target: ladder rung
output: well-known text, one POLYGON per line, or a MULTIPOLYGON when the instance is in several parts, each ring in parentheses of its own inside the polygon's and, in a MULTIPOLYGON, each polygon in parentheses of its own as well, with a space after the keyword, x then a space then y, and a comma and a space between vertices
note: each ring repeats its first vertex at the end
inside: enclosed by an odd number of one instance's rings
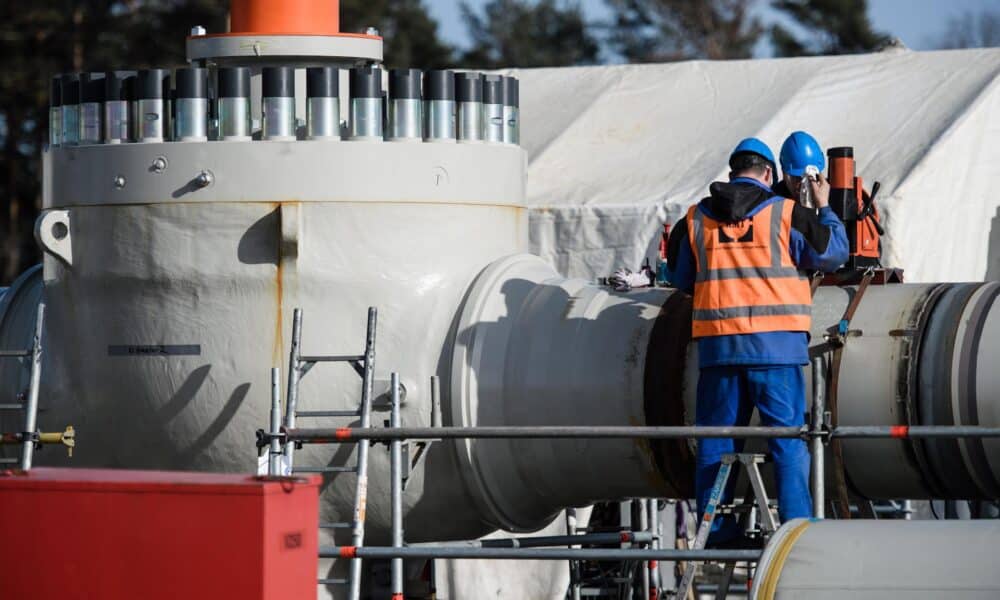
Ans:
POLYGON ((24 408, 24 404, 0 404, 0 410, 20 410, 24 408))
POLYGON ((295 473, 332 473, 355 472, 357 468, 353 467, 341 466, 333 466, 331 467, 293 467, 292 472, 295 473))
POLYGON ((23 351, 0 351, 0 358, 11 358, 28 357, 32 355, 32 350, 25 350, 23 351))
POLYGON ((352 362, 364 360, 364 355, 321 355, 319 356, 299 356, 299 362, 352 362))
POLYGON ((318 585, 346 585, 350 582, 348 579, 332 578, 323 578, 318 580, 318 585))
POLYGON ((360 416, 360 412, 357 410, 332 410, 328 411, 320 410, 318 411, 296 411, 296 417, 341 417, 360 416))
POLYGON ((319 526, 320 529, 349 529, 353 528, 353 523, 347 522, 321 522, 319 526))

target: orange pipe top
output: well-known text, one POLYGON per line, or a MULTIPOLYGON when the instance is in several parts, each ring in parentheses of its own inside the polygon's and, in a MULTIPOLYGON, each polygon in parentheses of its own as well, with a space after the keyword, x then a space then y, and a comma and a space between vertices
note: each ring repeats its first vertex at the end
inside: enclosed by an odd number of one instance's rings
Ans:
POLYGON ((235 34, 337 35, 339 32, 339 0, 231 0, 230 31, 235 34))

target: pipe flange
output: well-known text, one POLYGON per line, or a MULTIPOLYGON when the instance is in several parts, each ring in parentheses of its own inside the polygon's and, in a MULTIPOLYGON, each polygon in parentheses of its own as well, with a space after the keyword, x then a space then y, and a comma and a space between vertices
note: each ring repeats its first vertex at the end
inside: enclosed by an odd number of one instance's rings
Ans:
MULTIPOLYGON (((503 385, 498 380, 491 384, 483 379, 504 375, 501 368, 482 369, 483 359, 504 354, 485 351, 485 347, 506 347, 513 332, 514 320, 507 307, 520 304, 530 289, 536 284, 557 276, 552 267, 536 256, 522 254, 501 259, 491 264, 476 278, 462 307, 457 332, 462 332, 462 339, 456 339, 452 363, 451 387, 452 391, 451 414, 452 423, 457 426, 474 426, 480 423, 479 405, 489 406, 496 398, 485 397, 483 392, 491 387, 495 390, 503 385), (519 299, 510 298, 501 292, 504 281, 523 282, 519 299)), ((493 516, 496 525, 510 531, 531 531, 514 515, 510 514, 497 502, 484 472, 490 467, 476 458, 476 439, 455 440, 454 446, 463 478, 482 514, 493 516)))
POLYGON ((372 62, 381 62, 383 58, 383 40, 379 36, 356 34, 318 35, 214 34, 188 37, 186 41, 187 58, 189 62, 202 61, 220 65, 244 65, 272 63, 277 59, 299 61, 312 65, 318 62, 347 66, 372 62))

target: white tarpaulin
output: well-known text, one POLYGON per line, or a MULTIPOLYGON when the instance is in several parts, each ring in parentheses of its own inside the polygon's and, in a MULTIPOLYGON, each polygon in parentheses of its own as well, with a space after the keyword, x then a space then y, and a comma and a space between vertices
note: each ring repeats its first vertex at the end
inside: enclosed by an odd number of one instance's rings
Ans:
MULTIPOLYGON (((611 273, 618 266, 638 267, 645 256, 654 259, 662 222, 675 222, 690 204, 705 196, 709 182, 726 178, 728 153, 742 137, 758 136, 777 153, 785 136, 797 129, 810 130, 825 147, 854 146, 860 177, 882 183, 879 199, 887 231, 884 264, 904 267, 909 281, 1000 280, 1000 194, 990 186, 1000 180, 1000 49, 930 52, 894 50, 872 55, 743 61, 691 62, 655 65, 512 70, 521 80, 522 144, 529 153, 528 196, 532 251, 552 262, 564 275, 591 278, 611 273)), ((515 561, 439 561, 439 598, 563 598, 568 580, 567 564, 515 561)), ((563 530, 557 520, 545 532, 563 530)))
POLYGON ((884 263, 904 267, 909 281, 982 280, 992 259, 992 277, 1000 276, 1000 196, 990 186, 1000 179, 1000 49, 927 52, 900 50, 855 56, 522 70, 511 71, 521 79, 522 144, 529 153, 528 203, 531 208, 532 249, 568 276, 592 277, 609 274, 618 266, 638 267, 644 257, 655 258, 657 235, 664 220, 676 221, 690 204, 705 196, 709 181, 726 178, 728 154, 740 138, 757 135, 777 153, 784 138, 797 128, 812 132, 824 146, 854 146, 860 177, 881 182, 880 201, 888 231, 884 263))

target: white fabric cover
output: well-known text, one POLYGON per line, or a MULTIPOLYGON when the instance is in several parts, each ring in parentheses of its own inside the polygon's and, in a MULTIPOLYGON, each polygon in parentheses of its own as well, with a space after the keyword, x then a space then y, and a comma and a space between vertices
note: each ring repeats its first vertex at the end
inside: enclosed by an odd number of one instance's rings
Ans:
POLYGON ((888 232, 884 263, 905 268, 909 282, 983 280, 991 260, 993 277, 1000 275, 1000 195, 990 187, 1000 180, 1000 49, 924 52, 899 50, 854 56, 519 70, 509 71, 521 79, 522 144, 529 153, 528 198, 532 249, 568 276, 595 277, 611 274, 618 266, 638 267, 645 256, 655 259, 658 233, 664 220, 677 221, 689 205, 706 195, 708 182, 726 178, 728 153, 742 137, 758 136, 778 154, 783 138, 796 129, 810 130, 824 147, 852 145, 864 182, 881 181, 880 202, 888 232))

